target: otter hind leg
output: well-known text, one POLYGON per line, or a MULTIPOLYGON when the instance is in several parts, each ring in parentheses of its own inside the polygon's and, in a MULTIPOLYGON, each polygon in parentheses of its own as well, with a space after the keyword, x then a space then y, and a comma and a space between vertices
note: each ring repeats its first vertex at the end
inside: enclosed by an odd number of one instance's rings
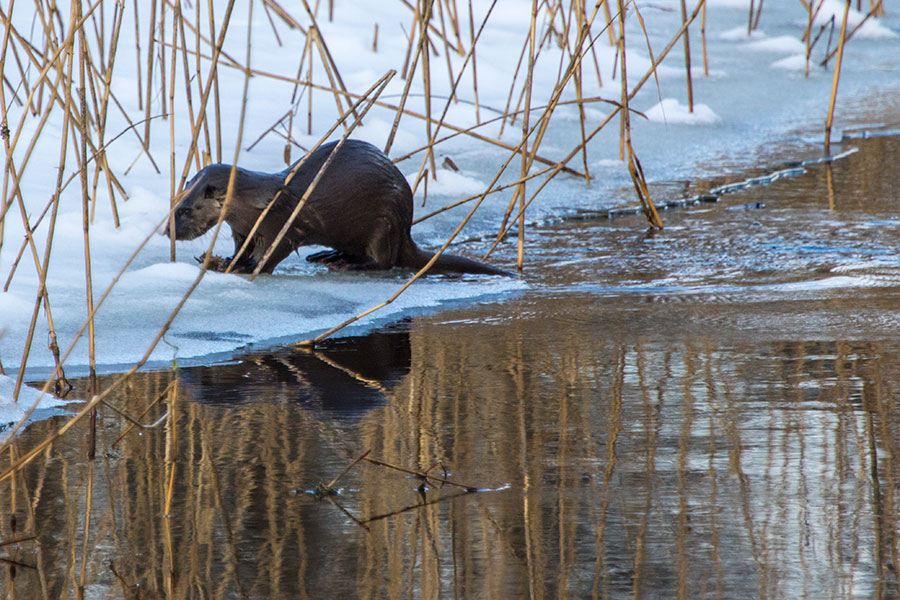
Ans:
POLYGON ((377 269, 390 269, 398 265, 401 241, 401 237, 392 221, 383 217, 378 219, 374 222, 366 253, 371 265, 364 268, 377 269))

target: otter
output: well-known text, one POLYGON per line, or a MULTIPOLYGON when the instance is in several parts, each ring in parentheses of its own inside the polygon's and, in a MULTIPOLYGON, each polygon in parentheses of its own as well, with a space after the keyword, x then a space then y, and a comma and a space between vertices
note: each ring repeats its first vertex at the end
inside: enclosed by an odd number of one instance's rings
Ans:
MULTIPOLYGON (((413 213, 412 192, 404 176, 388 157, 376 147, 364 141, 348 139, 340 148, 284 237, 260 270, 269 273, 294 250, 304 245, 321 245, 331 249, 309 255, 306 260, 323 264, 334 270, 363 270, 401 267, 420 270, 435 254, 418 248, 410 235, 413 213)), ((237 254, 262 211, 275 200, 240 258, 212 258, 211 268, 224 271, 230 266, 233 273, 251 273, 261 264, 268 249, 337 143, 332 142, 321 146, 308 156, 287 185, 285 180, 298 163, 281 172, 269 174, 237 168, 232 198, 224 219, 231 229, 237 254)), ((216 224, 224 204, 231 168, 228 164, 212 164, 199 171, 174 201, 178 206, 174 215, 176 240, 189 240, 200 236, 216 224)), ((484 263, 454 255, 442 254, 430 271, 503 275, 507 272, 484 263)))

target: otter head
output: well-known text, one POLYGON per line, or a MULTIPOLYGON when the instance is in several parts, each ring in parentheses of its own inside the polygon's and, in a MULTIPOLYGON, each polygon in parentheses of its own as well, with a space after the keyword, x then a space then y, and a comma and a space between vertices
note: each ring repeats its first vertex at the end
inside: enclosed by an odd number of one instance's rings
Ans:
MULTIPOLYGON (((197 173, 190 181, 182 192, 176 196, 173 203, 177 205, 174 215, 176 240, 191 240, 205 233, 217 223, 224 203, 231 168, 229 165, 215 164, 206 167, 197 173)), ((166 235, 170 235, 170 230, 166 226, 166 235)))

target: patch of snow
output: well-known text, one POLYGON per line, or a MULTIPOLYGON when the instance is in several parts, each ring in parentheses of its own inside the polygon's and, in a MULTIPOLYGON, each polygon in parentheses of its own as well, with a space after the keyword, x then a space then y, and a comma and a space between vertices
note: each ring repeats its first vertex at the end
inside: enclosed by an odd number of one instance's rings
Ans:
POLYGON ((703 125, 717 123, 722 119, 706 104, 695 103, 691 113, 688 105, 680 103, 676 98, 666 98, 644 113, 650 121, 672 124, 703 125))
POLYGON ((805 44, 793 36, 784 35, 781 36, 766 38, 750 42, 747 46, 749 49, 753 50, 791 54, 805 52, 805 44))
POLYGON ((780 59, 772 63, 771 66, 772 68, 804 72, 806 67, 806 59, 805 54, 797 54, 780 59))
POLYGON ((766 35, 762 30, 758 29, 752 31, 748 34, 747 26, 743 25, 724 30, 717 35, 718 39, 725 41, 751 41, 766 39, 766 35))
MULTIPOLYGON (((854 35, 856 37, 874 39, 897 38, 898 34, 880 23, 878 19, 869 18, 863 24, 866 13, 851 8, 848 14, 848 31, 863 23, 854 35)), ((825 0, 813 23, 819 26, 831 24, 832 18, 837 28, 841 25, 846 4, 842 1, 836 0, 825 0)))

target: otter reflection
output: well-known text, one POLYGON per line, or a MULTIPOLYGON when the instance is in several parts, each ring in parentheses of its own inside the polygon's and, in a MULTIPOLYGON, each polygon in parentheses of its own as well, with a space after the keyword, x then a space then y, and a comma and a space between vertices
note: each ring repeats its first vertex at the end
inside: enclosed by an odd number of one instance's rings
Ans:
POLYGON ((311 350, 286 348, 270 352, 244 355, 235 362, 211 366, 186 367, 179 369, 182 394, 187 398, 204 403, 221 404, 240 404, 254 402, 295 402, 315 410, 346 414, 362 413, 385 404, 384 392, 390 389, 408 373, 410 368, 410 344, 408 332, 404 328, 397 327, 365 335, 328 340, 311 350))

